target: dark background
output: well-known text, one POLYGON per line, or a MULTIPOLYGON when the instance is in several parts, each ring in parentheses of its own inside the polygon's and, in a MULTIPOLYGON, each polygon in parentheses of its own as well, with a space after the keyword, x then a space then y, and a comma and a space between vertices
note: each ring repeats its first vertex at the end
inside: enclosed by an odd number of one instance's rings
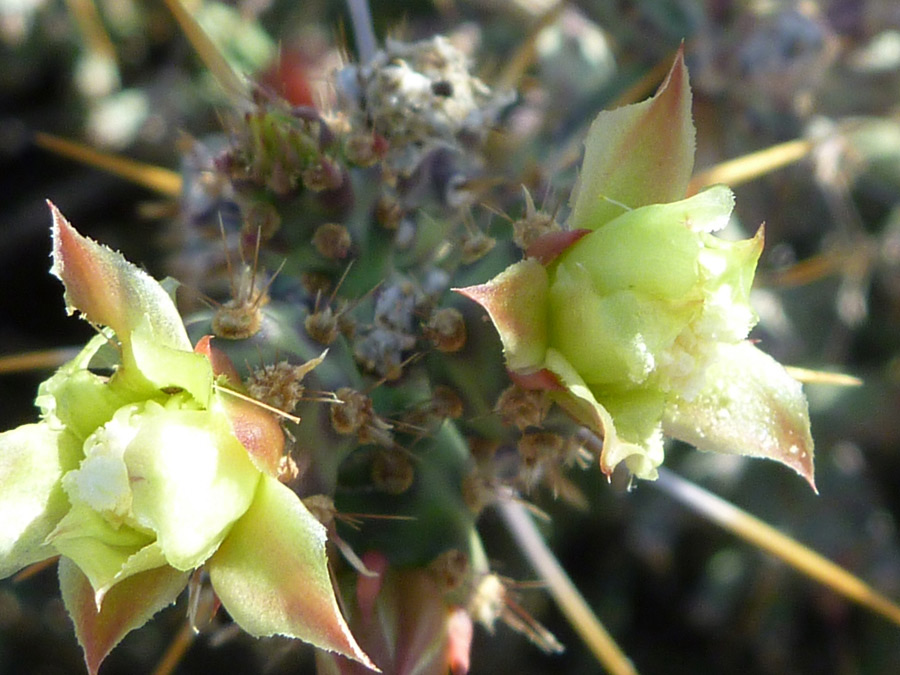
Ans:
MULTIPOLYGON (((604 75, 570 56, 549 57, 528 72, 521 89, 543 123, 531 151, 550 154, 583 132, 584 124, 685 41, 694 89, 700 168, 790 139, 859 122, 875 125, 871 136, 841 132, 820 154, 736 189, 739 218, 747 230, 766 220, 767 247, 760 265, 758 306, 763 319, 756 335, 783 362, 850 373, 865 379, 860 389, 809 388, 817 457, 818 496, 789 471, 772 463, 709 456, 673 446, 665 463, 815 548, 893 598, 900 598, 900 553, 895 521, 900 510, 900 367, 900 145, 896 132, 900 87, 897 56, 863 67, 880 39, 899 44, 900 13, 894 0, 840 1, 780 6, 770 14, 753 13, 744 3, 662 0, 566 3, 572 15, 601 29, 617 66, 604 75), (816 256, 834 257, 825 274, 806 274, 799 283, 784 283, 792 263, 816 256)), ((900 628, 850 603, 688 512, 646 482, 628 493, 619 480, 608 486, 597 470, 575 476, 591 503, 584 513, 539 494, 536 501, 555 517, 547 539, 585 596, 642 673, 896 673, 900 667, 900 628)), ((0 44, 0 332, 0 355, 77 344, 92 335, 88 325, 65 316, 60 284, 49 275, 49 197, 82 231, 109 244, 160 277, 167 272, 164 221, 141 216, 160 196, 33 147, 30 134, 37 129, 84 141, 92 100, 75 86, 72 73, 86 49, 63 3, 46 2, 21 42, 0 44)), ((144 30, 113 37, 123 51, 122 86, 144 90, 165 121, 162 133, 132 138, 122 153, 178 170, 177 129, 200 135, 217 130, 216 103, 200 92, 201 68, 160 3, 130 1, 143 12, 144 30)), ((81 656, 58 596, 52 569, 29 580, 0 586, 0 674, 83 673, 81 656)), ((473 22, 480 42, 476 57, 490 74, 525 41, 534 21, 507 3, 373 2, 378 37, 401 24, 407 37, 422 37, 473 22)), ((523 590, 522 601, 568 648, 563 656, 545 657, 523 637, 500 625, 493 636, 476 629, 472 673, 594 673, 601 669, 543 592, 523 590)), ((241 635, 218 645, 200 637, 176 673, 312 672, 308 650, 280 640, 256 641, 241 635)), ((272 35, 286 42, 312 26, 328 39, 352 30, 339 2, 275 2, 259 19, 272 35)), ((183 620, 180 604, 127 638, 103 666, 103 674, 150 672, 183 620)), ((46 372, 0 374, 0 421, 6 429, 36 419, 32 396, 46 372)), ((489 555, 500 573, 523 580, 533 576, 497 517, 488 512, 481 524, 489 555)))

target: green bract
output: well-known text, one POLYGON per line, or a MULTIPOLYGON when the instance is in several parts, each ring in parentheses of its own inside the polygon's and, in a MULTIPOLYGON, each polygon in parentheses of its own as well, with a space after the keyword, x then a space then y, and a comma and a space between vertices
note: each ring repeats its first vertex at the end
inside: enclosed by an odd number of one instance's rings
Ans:
POLYGON ((107 328, 39 388, 42 421, 0 434, 0 573, 5 577, 30 564, 59 555, 61 591, 92 674, 122 637, 173 601, 185 586, 192 570, 205 565, 222 604, 243 628, 255 636, 279 634, 296 637, 372 666, 351 636, 338 608, 327 570, 325 528, 310 514, 296 495, 276 478, 284 441, 278 422, 271 415, 235 399, 216 386, 207 340, 194 352, 177 311, 168 293, 154 280, 113 251, 80 236, 53 207, 54 273, 64 282, 68 310, 107 328), (111 356, 116 362, 109 377, 89 370, 111 356))
POLYGON ((608 474, 622 460, 637 477, 653 479, 663 458, 663 431, 693 443, 700 449, 773 458, 791 466, 812 483, 812 443, 806 402, 798 383, 775 361, 745 340, 757 319, 749 304, 750 289, 763 243, 762 228, 751 240, 727 241, 710 234, 726 226, 735 201, 729 188, 716 186, 683 200, 692 168, 694 135, 686 70, 680 57, 655 98, 599 115, 589 132, 583 169, 573 199, 570 233, 549 235, 526 252, 533 254, 485 284, 461 290, 487 309, 501 337, 508 368, 521 385, 552 389, 551 395, 577 419, 605 437, 600 467, 608 474))

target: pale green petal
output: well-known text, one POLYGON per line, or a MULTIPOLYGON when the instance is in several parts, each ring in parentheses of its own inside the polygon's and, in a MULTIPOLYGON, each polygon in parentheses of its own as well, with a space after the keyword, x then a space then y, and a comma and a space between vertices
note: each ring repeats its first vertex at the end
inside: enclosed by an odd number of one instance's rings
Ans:
POLYGON ((51 429, 47 423, 25 425, 0 434, 0 528, 0 578, 6 577, 26 566, 53 556, 56 552, 45 544, 46 537, 53 530, 68 508, 68 502, 60 484, 61 475, 76 465, 80 457, 79 442, 68 432, 51 429))
POLYGON ((580 266, 571 266, 567 263, 558 265, 550 293, 550 343, 562 353, 584 380, 591 384, 619 384, 633 386, 644 382, 657 366, 659 354, 670 346, 699 308, 691 305, 675 305, 627 289, 604 295, 595 292, 587 272, 580 266))
POLYGON ((327 532, 292 491, 272 477, 264 476, 250 509, 235 525, 207 566, 213 586, 225 608, 242 629, 255 636, 283 635, 301 639, 323 649, 334 651, 374 668, 353 638, 339 609, 328 570, 325 548, 327 532))
POLYGON ((41 408, 43 418, 54 425, 66 427, 82 441, 99 426, 106 422, 118 408, 133 399, 123 392, 109 386, 107 378, 96 375, 87 370, 93 358, 108 342, 102 334, 91 339, 79 355, 59 368, 52 376, 40 385, 35 403, 41 408))
POLYGON ((701 269, 704 279, 705 296, 702 316, 694 324, 694 332, 706 339, 733 343, 744 339, 759 319, 750 304, 750 294, 758 260, 763 248, 763 227, 753 238, 739 241, 727 241, 708 235, 703 235, 704 249, 700 256, 701 269))
POLYGON ((585 155, 578 183, 569 201, 573 208, 571 219, 572 228, 598 229, 629 208, 673 201, 684 197, 693 168, 695 132, 691 116, 691 93, 681 51, 666 80, 653 98, 614 110, 600 112, 589 130, 585 145, 585 155))
MULTIPOLYGON (((641 452, 630 452, 624 456, 624 461, 630 473, 635 477, 648 480, 656 480, 658 476, 657 468, 664 462, 664 439, 662 429, 658 427, 655 432, 648 437, 640 444, 641 452)), ((617 458, 610 456, 609 461, 617 461, 617 458)))
POLYGON ((111 523, 122 524, 131 512, 131 491, 128 473, 121 455, 117 456, 111 454, 95 452, 85 458, 78 469, 70 472, 63 477, 63 487, 73 502, 79 502, 110 519, 111 523))
POLYGON ((596 387, 591 387, 594 396, 604 406, 615 421, 617 432, 621 438, 645 447, 657 442, 657 437, 661 438, 661 423, 667 398, 665 393, 652 385, 632 389, 614 388, 604 389, 596 387))
POLYGON ((667 408, 664 423, 665 433, 695 445, 698 449, 773 459, 793 468, 813 486, 813 441, 811 437, 807 403, 799 383, 788 375, 779 363, 749 342, 736 344, 720 344, 713 347, 717 351, 705 374, 704 384, 698 394, 690 400, 674 396, 667 408))
POLYGON ((143 377, 157 388, 167 390, 182 389, 189 392, 202 407, 208 407, 214 378, 211 364, 208 358, 201 354, 170 347, 158 338, 150 325, 144 322, 132 333, 131 348, 135 365, 143 377))
POLYGON ((113 525, 123 524, 130 517, 132 504, 131 483, 123 457, 126 448, 136 434, 142 417, 148 407, 162 409, 158 404, 150 402, 142 404, 131 404, 118 409, 109 421, 94 431, 83 443, 84 458, 78 468, 66 474, 61 482, 72 504, 81 504, 99 513, 113 525))
POLYGON ((172 568, 168 565, 159 543, 154 541, 136 552, 127 559, 117 574, 105 584, 95 589, 95 599, 98 606, 103 603, 109 591, 124 580, 148 570, 164 567, 172 568))
POLYGON ((731 189, 725 185, 713 185, 692 196, 670 204, 673 215, 677 213, 677 220, 687 228, 695 232, 710 233, 720 231, 728 225, 735 202, 735 197, 731 189))
POLYGON ((703 278, 700 257, 706 243, 719 247, 729 244, 707 234, 696 231, 698 223, 716 223, 717 228, 727 222, 733 207, 733 196, 727 188, 721 187, 708 190, 678 202, 650 205, 625 213, 601 228, 580 239, 560 256, 561 264, 582 266, 590 275, 598 292, 605 293, 621 290, 633 290, 678 302, 698 299, 698 285, 703 278))
POLYGON ((80 439, 85 439, 100 426, 112 417, 115 411, 134 398, 130 396, 122 396, 123 392, 110 386, 105 379, 85 370, 69 373, 66 377, 57 380, 51 388, 41 388, 42 393, 52 393, 55 401, 55 415, 59 422, 80 439))
POLYGON ((139 268, 126 260, 122 255, 79 234, 51 203, 53 219, 53 264, 51 272, 65 284, 65 297, 69 313, 80 312, 93 323, 111 327, 126 347, 131 333, 145 320, 149 322, 155 339, 162 345, 189 352, 191 345, 179 314, 172 300, 159 283, 139 268))
POLYGON ((621 438, 618 434, 612 416, 596 399, 590 389, 564 356, 551 347, 547 351, 546 368, 556 374, 565 388, 565 392, 551 391, 550 396, 574 418, 603 438, 603 448, 600 459, 601 470, 609 476, 620 462, 625 461, 634 475, 640 478, 653 479, 657 477, 656 467, 662 463, 662 444, 645 447, 621 438))
POLYGON ((154 536, 125 525, 115 526, 84 504, 75 504, 46 540, 58 553, 74 562, 87 577, 96 592, 109 588, 119 576, 129 559, 145 547, 153 543, 154 536))
POLYGON ((199 566, 214 552, 232 524, 246 511, 253 497, 261 474, 251 461, 246 450, 233 435, 227 417, 206 411, 182 410, 166 410, 142 421, 140 428, 125 452, 125 461, 132 484, 133 514, 139 524, 154 531, 169 563, 178 569, 187 570, 199 566))

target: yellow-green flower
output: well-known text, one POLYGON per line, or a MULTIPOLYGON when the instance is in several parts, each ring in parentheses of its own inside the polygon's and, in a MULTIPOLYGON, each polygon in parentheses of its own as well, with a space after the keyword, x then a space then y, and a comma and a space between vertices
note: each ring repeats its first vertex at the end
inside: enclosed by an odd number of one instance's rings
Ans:
POLYGON ((757 319, 749 303, 750 288, 763 243, 762 228, 751 240, 727 241, 711 234, 728 224, 734 199, 728 187, 716 186, 684 199, 693 164, 694 138, 687 73, 680 55, 657 95, 648 101, 600 114, 589 132, 580 179, 571 200, 570 230, 546 235, 527 250, 525 258, 485 284, 460 290, 486 308, 500 334, 509 371, 522 386, 550 389, 558 403, 605 438, 600 467, 608 474, 622 460, 637 477, 653 479, 663 459, 663 432, 707 450, 773 458, 792 467, 812 483, 812 443, 806 402, 799 385, 779 364, 746 339, 757 319))
POLYGON ((371 665, 351 635, 340 612, 329 577, 325 551, 326 531, 291 490, 276 479, 285 440, 277 421, 261 409, 233 398, 214 384, 221 368, 213 366, 208 340, 193 350, 173 301, 160 284, 113 251, 81 236, 53 207, 53 273, 63 281, 68 312, 77 311, 102 330, 79 355, 41 385, 37 399, 42 421, 0 434, 0 577, 5 577, 30 564, 58 555, 61 592, 92 674, 124 635, 176 600, 194 569, 204 566, 225 609, 244 630, 256 636, 279 634, 295 637, 371 665))

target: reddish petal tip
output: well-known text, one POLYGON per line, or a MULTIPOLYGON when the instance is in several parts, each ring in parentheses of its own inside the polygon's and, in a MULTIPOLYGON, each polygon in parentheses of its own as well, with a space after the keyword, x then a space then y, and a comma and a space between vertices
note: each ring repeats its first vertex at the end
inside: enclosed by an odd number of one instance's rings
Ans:
POLYGON ((567 249, 583 237, 592 231, 588 229, 578 229, 565 231, 549 232, 537 238, 526 250, 526 257, 535 258, 542 264, 546 266, 567 249))

